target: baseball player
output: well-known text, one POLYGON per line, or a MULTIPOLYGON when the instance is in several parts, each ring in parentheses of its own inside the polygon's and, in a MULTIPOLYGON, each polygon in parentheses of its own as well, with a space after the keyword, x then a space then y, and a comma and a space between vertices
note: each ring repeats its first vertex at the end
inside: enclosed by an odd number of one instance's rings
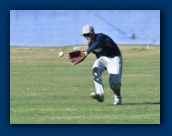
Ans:
POLYGON ((68 53, 69 61, 73 64, 75 65, 83 61, 86 57, 91 52, 95 54, 97 58, 93 65, 92 72, 96 91, 90 94, 90 95, 93 99, 97 99, 100 103, 104 101, 104 90, 103 86, 102 77, 101 76, 104 71, 107 70, 109 74, 109 84, 114 94, 114 105, 118 105, 122 104, 121 89, 122 66, 122 55, 116 43, 108 36, 104 34, 100 33, 95 34, 93 26, 87 25, 83 27, 82 34, 84 36, 88 43, 88 48, 86 51, 82 51, 78 50, 79 51, 73 51, 68 53))
POLYGON ((116 43, 108 36, 102 33, 95 33, 93 26, 87 25, 85 25, 82 30, 82 35, 84 36, 88 43, 88 49, 84 52, 86 57, 89 53, 93 52, 91 53, 95 54, 97 59, 95 61, 92 68, 92 73, 94 81, 95 87, 95 92, 90 94, 90 96, 94 99, 98 100, 99 102, 103 102, 104 100, 104 91, 102 79, 102 76, 101 76, 104 71, 107 70, 109 74, 109 84, 111 89, 112 89, 114 96, 114 105, 118 105, 122 104, 121 89, 122 68, 122 55, 116 43))

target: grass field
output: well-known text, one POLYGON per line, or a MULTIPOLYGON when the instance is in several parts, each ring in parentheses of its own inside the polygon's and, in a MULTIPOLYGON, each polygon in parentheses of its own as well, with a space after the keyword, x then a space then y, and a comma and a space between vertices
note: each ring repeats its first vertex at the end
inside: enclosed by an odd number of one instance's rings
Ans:
MULTIPOLYGON (((146 46, 119 46, 123 54, 123 67, 122 90, 123 104, 119 106, 114 106, 113 104, 114 100, 112 91, 110 89, 108 81, 109 80, 108 73, 104 72, 102 76, 104 84, 105 94, 105 101, 102 103, 98 103, 97 101, 90 98, 90 93, 94 91, 94 86, 92 78, 92 66, 96 57, 92 54, 91 54, 81 63, 75 66, 70 64, 66 53, 74 49, 72 47, 58 48, 11 48, 10 51, 10 124, 160 124, 160 46, 151 46, 147 49, 146 46), (64 57, 59 57, 57 53, 62 50, 65 54, 64 57)), ((86 46, 81 46, 80 49, 85 50, 86 46)))

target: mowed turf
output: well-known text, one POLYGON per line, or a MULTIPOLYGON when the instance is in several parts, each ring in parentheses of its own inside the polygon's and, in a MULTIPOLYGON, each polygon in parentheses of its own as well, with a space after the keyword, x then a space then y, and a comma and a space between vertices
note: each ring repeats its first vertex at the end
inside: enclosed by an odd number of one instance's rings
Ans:
MULTIPOLYGON (((160 46, 151 46, 147 48, 147 46, 124 46, 120 46, 123 56, 123 66, 122 89, 123 104, 119 106, 113 106, 114 101, 113 94, 109 86, 109 76, 107 72, 104 72, 102 76, 104 84, 105 95, 105 99, 103 103, 100 103, 90 98, 90 93, 95 91, 94 84, 92 78, 92 66, 96 57, 92 54, 91 54, 81 63, 75 66, 69 63, 67 53, 73 50, 73 47, 57 48, 11 48, 10 51, 10 124, 160 124, 160 46), (64 57, 59 57, 57 53, 62 50, 65 54, 64 57)), ((80 49, 85 50, 87 46, 81 46, 80 49)))

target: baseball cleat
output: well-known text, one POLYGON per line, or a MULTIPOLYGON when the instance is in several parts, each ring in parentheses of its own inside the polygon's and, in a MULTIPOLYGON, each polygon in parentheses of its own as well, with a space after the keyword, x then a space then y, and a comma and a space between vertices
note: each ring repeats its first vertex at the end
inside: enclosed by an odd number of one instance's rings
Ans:
POLYGON ((95 99, 100 102, 103 102, 103 99, 101 99, 100 95, 95 93, 91 93, 90 96, 94 99, 95 99))
POLYGON ((122 97, 120 96, 114 96, 114 105, 121 105, 122 103, 122 97))

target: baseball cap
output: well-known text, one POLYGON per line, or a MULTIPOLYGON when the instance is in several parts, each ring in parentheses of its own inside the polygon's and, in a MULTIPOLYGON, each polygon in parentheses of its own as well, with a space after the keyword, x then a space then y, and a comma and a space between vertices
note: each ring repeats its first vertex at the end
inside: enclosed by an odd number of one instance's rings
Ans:
POLYGON ((94 30, 93 26, 89 25, 85 25, 82 30, 82 35, 85 34, 91 33, 95 31, 94 30))

